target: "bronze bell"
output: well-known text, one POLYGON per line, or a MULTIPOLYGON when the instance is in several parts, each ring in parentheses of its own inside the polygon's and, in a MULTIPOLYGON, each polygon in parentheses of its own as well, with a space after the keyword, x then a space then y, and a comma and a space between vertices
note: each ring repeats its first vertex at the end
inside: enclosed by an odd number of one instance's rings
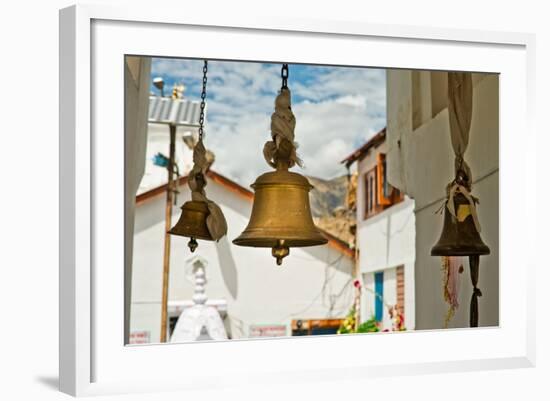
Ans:
POLYGON ((476 228, 470 210, 471 206, 467 198, 461 193, 454 194, 455 209, 459 218, 452 216, 445 204, 444 222, 443 229, 439 240, 431 250, 431 256, 461 256, 486 255, 490 253, 490 249, 482 240, 479 233, 476 228), (460 216, 466 216, 463 220, 460 216))
POLYGON ((201 201, 195 201, 191 200, 184 203, 181 208, 182 211, 179 219, 175 226, 169 231, 170 234, 179 236, 190 237, 188 245, 191 251, 194 252, 198 245, 196 239, 199 239, 212 241, 213 239, 208 229, 206 222, 206 218, 208 217, 209 211, 206 203, 201 201))
POLYGON ((255 192, 252 211, 248 226, 239 237, 233 240, 234 245, 272 248, 272 255, 276 258, 278 266, 282 264, 282 259, 288 255, 290 247, 302 247, 326 244, 327 240, 315 226, 311 214, 309 199, 309 191, 313 188, 307 179, 301 175, 287 170, 281 162, 276 171, 266 173, 257 178, 256 182, 251 186, 255 192))

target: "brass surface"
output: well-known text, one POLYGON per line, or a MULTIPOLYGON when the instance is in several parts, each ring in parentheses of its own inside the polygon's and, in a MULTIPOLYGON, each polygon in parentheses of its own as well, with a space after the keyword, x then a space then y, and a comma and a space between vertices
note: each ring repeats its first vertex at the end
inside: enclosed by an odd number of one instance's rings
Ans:
POLYGON ((486 255, 490 253, 489 247, 483 242, 479 233, 476 228, 471 214, 467 212, 469 205, 468 199, 461 194, 454 195, 455 208, 459 218, 454 218, 445 205, 444 210, 444 220, 443 229, 439 240, 431 251, 431 256, 457 256, 486 255), (466 213, 460 212, 466 210, 466 213))
MULTIPOLYGON (((182 205, 181 209, 182 211, 179 220, 169 232, 169 234, 187 237, 192 239, 213 240, 206 224, 206 219, 209 213, 209 212, 206 202, 196 201, 188 201, 182 205)), ((196 241, 190 241, 190 247, 193 252, 196 247, 196 241)))
POLYGON ((284 257, 288 255, 290 247, 302 247, 320 245, 328 242, 314 224, 311 214, 309 199, 309 192, 312 187, 307 179, 299 174, 280 169, 273 172, 269 172, 260 176, 252 186, 255 192, 254 201, 249 224, 240 236, 233 240, 234 244, 242 246, 272 248, 272 254, 277 260, 277 264, 281 264, 284 257))
POLYGON ((290 251, 289 247, 285 245, 285 240, 278 240, 276 246, 272 248, 272 256, 276 258, 276 261, 277 265, 281 265, 284 257, 288 256, 290 252, 290 251))

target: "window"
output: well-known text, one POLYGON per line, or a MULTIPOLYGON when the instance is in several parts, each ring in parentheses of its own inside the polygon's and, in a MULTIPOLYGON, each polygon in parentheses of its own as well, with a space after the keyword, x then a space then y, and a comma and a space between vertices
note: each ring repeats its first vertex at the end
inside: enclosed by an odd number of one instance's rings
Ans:
POLYGON ((376 206, 377 200, 375 195, 376 181, 376 168, 375 168, 366 173, 365 177, 366 211, 366 217, 375 214, 376 210, 376 206))
POLYGON ((379 186, 377 189, 377 200, 379 205, 390 205, 393 188, 387 180, 386 155, 381 153, 377 154, 377 175, 379 186))
POLYGON ((365 219, 372 216, 401 201, 404 199, 403 195, 398 189, 391 186, 387 179, 386 155, 382 153, 378 153, 376 156, 377 163, 375 167, 367 172, 364 177, 365 195, 365 219))
POLYGON ((376 272, 374 276, 375 306, 374 311, 375 309, 375 319, 380 322, 383 318, 383 311, 384 303, 383 305, 384 287, 384 276, 383 272, 376 272))

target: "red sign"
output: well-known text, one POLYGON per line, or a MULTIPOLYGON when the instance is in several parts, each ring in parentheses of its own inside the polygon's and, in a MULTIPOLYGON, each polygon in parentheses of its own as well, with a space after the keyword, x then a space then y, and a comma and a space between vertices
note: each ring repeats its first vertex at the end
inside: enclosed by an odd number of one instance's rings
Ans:
POLYGON ((249 337, 279 337, 287 335, 287 325, 249 325, 249 337))
POLYGON ((150 331, 146 331, 145 330, 141 331, 134 331, 130 333, 130 337, 129 342, 131 344, 145 344, 150 343, 150 331))

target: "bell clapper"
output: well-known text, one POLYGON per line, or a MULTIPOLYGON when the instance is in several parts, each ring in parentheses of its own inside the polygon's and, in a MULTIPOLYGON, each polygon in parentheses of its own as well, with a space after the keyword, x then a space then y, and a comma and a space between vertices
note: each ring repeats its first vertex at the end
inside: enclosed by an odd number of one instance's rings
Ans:
POLYGON ((276 258, 276 262, 278 266, 282 265, 283 258, 289 255, 289 247, 285 245, 285 240, 283 240, 279 239, 276 246, 272 248, 272 256, 276 258))
POLYGON ((196 249, 198 247, 198 243, 194 237, 191 237, 188 243, 188 246, 191 252, 193 253, 196 249))

